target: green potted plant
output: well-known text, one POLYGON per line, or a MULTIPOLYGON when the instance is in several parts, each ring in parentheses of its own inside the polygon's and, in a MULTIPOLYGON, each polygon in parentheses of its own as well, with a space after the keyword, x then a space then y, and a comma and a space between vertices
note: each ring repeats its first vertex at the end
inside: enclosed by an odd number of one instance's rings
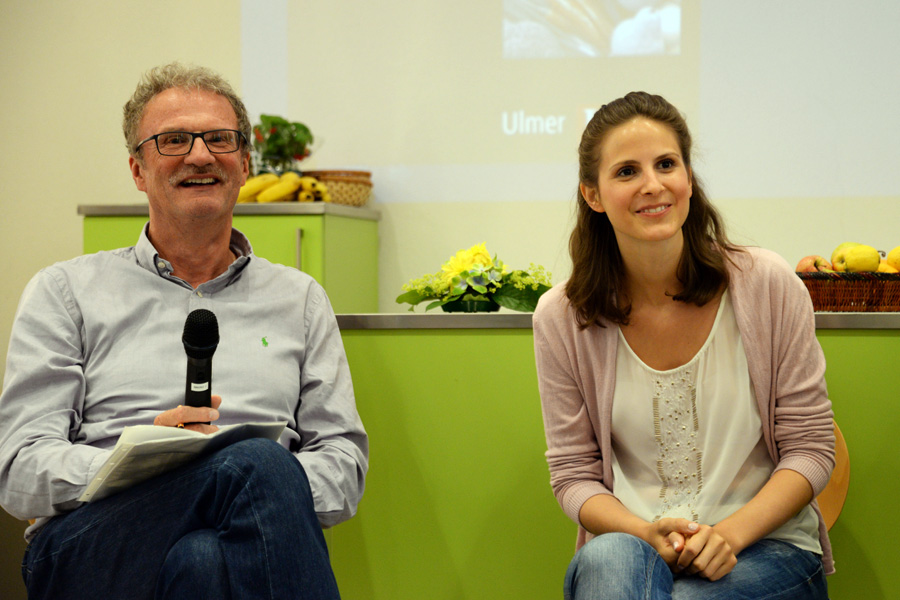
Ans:
POLYGON ((260 118, 260 123, 253 127, 253 145, 255 152, 255 173, 270 172, 278 174, 291 170, 295 170, 298 162, 310 155, 311 151, 310 147, 314 139, 310 130, 305 124, 298 122, 291 122, 279 116, 262 114, 260 118))
POLYGON ((411 312, 421 301, 432 300, 426 307, 426 311, 439 306, 446 312, 495 312, 502 306, 516 311, 533 312, 540 296, 551 288, 550 275, 542 266, 531 264, 528 270, 511 270, 495 256, 491 258, 483 242, 466 250, 460 250, 443 265, 441 271, 412 280, 403 286, 404 293, 397 297, 397 303, 409 303, 411 312))

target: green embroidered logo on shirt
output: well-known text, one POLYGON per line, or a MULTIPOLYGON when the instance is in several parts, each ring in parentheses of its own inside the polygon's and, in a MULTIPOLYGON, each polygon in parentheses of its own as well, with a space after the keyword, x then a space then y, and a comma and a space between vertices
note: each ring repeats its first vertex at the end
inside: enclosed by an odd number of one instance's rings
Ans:
POLYGON ((264 347, 268 347, 267 335, 261 338, 262 346, 264 347))

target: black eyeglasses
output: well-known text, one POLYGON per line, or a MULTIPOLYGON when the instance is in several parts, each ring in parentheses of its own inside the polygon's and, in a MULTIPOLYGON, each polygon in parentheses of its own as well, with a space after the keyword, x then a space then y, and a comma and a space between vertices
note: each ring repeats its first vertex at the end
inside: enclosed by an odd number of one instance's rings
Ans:
POLYGON ((236 152, 241 146, 242 141, 246 141, 243 134, 239 131, 228 129, 220 129, 197 133, 178 131, 163 132, 149 137, 139 143, 135 148, 136 153, 147 141, 154 140, 159 154, 167 156, 180 156, 189 154, 192 150, 194 142, 197 138, 202 139, 210 153, 220 154, 236 152))

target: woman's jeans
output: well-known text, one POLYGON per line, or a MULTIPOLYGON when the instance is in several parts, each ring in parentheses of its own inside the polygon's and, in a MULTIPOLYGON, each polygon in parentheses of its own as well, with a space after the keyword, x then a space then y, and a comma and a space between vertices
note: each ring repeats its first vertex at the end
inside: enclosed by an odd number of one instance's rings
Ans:
POLYGON ((23 572, 30 599, 127 598, 245 599, 250 598, 293 599, 323 599, 340 598, 322 532, 314 510, 312 495, 306 474, 295 456, 274 441, 251 438, 107 498, 84 505, 47 523, 28 546, 23 564, 23 572))
POLYGON ((669 568, 653 547, 639 538, 624 533, 609 533, 594 538, 580 549, 565 574, 565 600, 664 600, 747 600, 756 599, 777 600, 827 600, 827 585, 820 557, 787 543, 773 540, 761 540, 739 554, 737 564, 729 574, 714 582, 695 576, 673 576, 669 568))

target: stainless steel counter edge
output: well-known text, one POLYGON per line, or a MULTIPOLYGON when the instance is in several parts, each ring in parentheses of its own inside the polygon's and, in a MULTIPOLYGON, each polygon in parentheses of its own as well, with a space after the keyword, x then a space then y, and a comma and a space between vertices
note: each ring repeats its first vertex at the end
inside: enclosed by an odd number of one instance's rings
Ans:
POLYGON ((816 316, 816 329, 900 329, 900 312, 866 313, 838 312, 818 312, 816 316))
MULTIPOLYGON (((322 214, 355 218, 378 221, 381 217, 380 212, 376 209, 329 203, 316 202, 310 203, 288 202, 262 204, 252 203, 237 204, 232 213, 236 215, 318 215, 322 214)), ((147 204, 121 204, 119 205, 78 205, 77 214, 84 216, 149 216, 149 208, 147 204)))
POLYGON ((530 329, 532 325, 532 313, 496 313, 492 314, 450 313, 376 313, 371 314, 337 314, 337 320, 341 330, 407 329, 530 329))
MULTIPOLYGON (((338 326, 343 330, 459 329, 530 329, 532 325, 532 313, 504 313, 482 314, 438 313, 380 313, 376 314, 337 314, 338 326)), ((871 329, 900 330, 900 313, 815 313, 816 329, 871 329)))

